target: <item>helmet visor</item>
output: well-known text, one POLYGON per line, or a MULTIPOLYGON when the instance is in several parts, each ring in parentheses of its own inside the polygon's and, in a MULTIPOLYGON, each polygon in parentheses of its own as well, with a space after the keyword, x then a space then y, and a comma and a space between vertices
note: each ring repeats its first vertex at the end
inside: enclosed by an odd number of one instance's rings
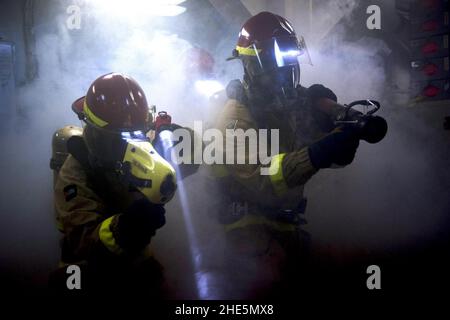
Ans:
POLYGON ((249 55, 253 56, 252 62, 247 66, 251 68, 248 71, 254 76, 269 72, 279 68, 299 65, 302 57, 306 57, 306 62, 310 61, 308 52, 303 37, 300 38, 300 42, 295 36, 286 36, 282 37, 275 37, 252 45, 249 50, 243 51, 249 55))

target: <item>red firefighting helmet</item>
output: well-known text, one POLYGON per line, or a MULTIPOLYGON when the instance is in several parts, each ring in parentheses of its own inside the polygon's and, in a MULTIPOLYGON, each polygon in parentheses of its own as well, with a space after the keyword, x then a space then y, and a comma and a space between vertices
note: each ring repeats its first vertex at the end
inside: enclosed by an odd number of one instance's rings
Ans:
POLYGON ((85 96, 78 99, 72 104, 72 109, 86 124, 83 136, 90 153, 103 162, 103 164, 110 163, 114 163, 118 158, 122 158, 123 153, 126 146, 126 140, 131 138, 135 139, 146 140, 145 134, 149 127, 150 121, 149 109, 144 92, 138 83, 129 76, 118 73, 109 73, 98 78, 91 84, 85 96))
POLYGON ((136 190, 153 203, 164 204, 172 198, 176 189, 176 177, 174 168, 156 152, 146 134, 149 128, 151 119, 148 106, 144 92, 138 83, 130 77, 119 73, 109 73, 98 78, 91 84, 85 97, 79 98, 73 103, 72 108, 86 124, 83 131, 83 139, 89 155, 90 164, 96 168, 101 167, 116 174, 120 182, 128 186, 130 190, 136 190))
POLYGON ((299 84, 300 72, 298 57, 306 52, 306 47, 303 38, 299 41, 295 32, 291 24, 284 18, 278 15, 268 12, 261 12, 245 22, 240 31, 236 47, 233 51, 233 55, 230 59, 238 58, 242 61, 246 75, 249 81, 256 81, 263 75, 269 76, 270 80, 268 82, 282 89, 290 88, 294 88, 299 84))
POLYGON ((98 78, 93 82, 89 88, 85 97, 80 98, 73 103, 72 108, 87 124, 103 129, 111 131, 129 131, 146 130, 149 125, 149 109, 144 92, 140 85, 133 79, 129 76, 118 73, 109 73, 98 78))

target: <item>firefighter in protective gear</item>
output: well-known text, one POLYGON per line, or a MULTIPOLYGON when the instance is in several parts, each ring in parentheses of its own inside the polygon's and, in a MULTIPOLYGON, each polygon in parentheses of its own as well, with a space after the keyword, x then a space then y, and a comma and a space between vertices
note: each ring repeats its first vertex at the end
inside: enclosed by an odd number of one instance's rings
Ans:
POLYGON ((233 285, 223 298, 244 298, 281 297, 298 290, 299 277, 304 266, 304 255, 307 251, 309 236, 300 228, 305 222, 303 215, 307 202, 303 195, 304 184, 320 169, 335 165, 344 166, 352 163, 359 141, 349 130, 335 128, 331 114, 341 113, 345 109, 336 103, 338 97, 329 89, 319 84, 306 88, 300 85, 300 71, 299 56, 308 54, 303 38, 299 40, 290 23, 282 17, 268 12, 261 12, 248 20, 241 29, 238 41, 230 59, 240 59, 244 68, 243 80, 232 80, 226 88, 228 98, 215 125, 226 136, 226 129, 270 129, 279 129, 279 154, 272 155, 269 167, 270 175, 261 175, 261 163, 249 164, 248 159, 252 158, 251 150, 243 139, 234 143, 235 153, 244 150, 246 158, 245 164, 212 165, 212 172, 221 193, 221 203, 218 218, 225 228, 226 242, 224 270, 233 285))
POLYGON ((72 108, 86 124, 82 133, 74 135, 67 139, 67 147, 68 155, 59 171, 55 187, 55 202, 58 226, 63 233, 62 248, 62 264, 78 264, 87 268, 87 286, 92 289, 107 290, 140 283, 151 291, 153 287, 158 289, 162 278, 159 264, 148 255, 148 245, 155 232, 165 224, 165 213, 164 206, 174 195, 176 188, 176 177, 174 168, 156 152, 146 135, 148 129, 152 122, 144 91, 134 79, 120 73, 111 73, 100 77, 93 82, 85 96, 74 102, 72 108))

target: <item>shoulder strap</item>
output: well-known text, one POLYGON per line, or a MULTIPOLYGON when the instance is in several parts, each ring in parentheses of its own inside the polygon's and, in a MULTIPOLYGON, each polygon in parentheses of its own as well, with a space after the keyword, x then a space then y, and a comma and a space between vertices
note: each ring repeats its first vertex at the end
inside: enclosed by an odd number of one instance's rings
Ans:
POLYGON ((83 138, 80 136, 73 136, 68 139, 67 143, 67 147, 68 153, 72 155, 85 169, 90 170, 91 166, 89 162, 89 156, 88 150, 83 138))
POLYGON ((89 153, 86 145, 84 140, 82 136, 73 136, 68 139, 67 143, 67 147, 68 153, 72 155, 81 165, 85 171, 87 177, 92 189, 97 193, 99 197, 105 200, 105 203, 109 203, 108 199, 112 196, 108 194, 108 189, 104 187, 108 185, 108 183, 104 175, 102 170, 98 167, 95 171, 91 163, 89 153))

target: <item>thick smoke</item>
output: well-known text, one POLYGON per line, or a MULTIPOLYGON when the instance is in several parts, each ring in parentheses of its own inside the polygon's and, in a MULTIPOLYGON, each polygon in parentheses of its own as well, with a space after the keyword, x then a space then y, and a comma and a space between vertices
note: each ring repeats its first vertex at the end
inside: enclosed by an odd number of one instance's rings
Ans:
MULTIPOLYGON (((395 65, 396 75, 387 60, 394 59, 395 53, 391 43, 364 34, 351 40, 347 37, 361 28, 353 19, 357 1, 328 1, 318 6, 313 13, 315 28, 305 28, 306 21, 295 23, 295 11, 289 13, 296 29, 307 29, 305 36, 313 66, 302 64, 302 85, 322 83, 335 91, 341 103, 347 103, 355 99, 372 98, 382 101, 383 108, 380 114, 388 120, 390 128, 386 139, 375 146, 362 142, 354 163, 347 168, 321 171, 307 185, 309 231, 318 247, 351 254, 381 250, 388 251, 426 241, 445 230, 449 208, 448 195, 450 176, 446 160, 449 153, 448 136, 442 133, 440 120, 449 108, 409 108, 404 104, 394 104, 395 84, 392 79, 407 74, 403 66, 395 65)), ((58 237, 53 217, 52 174, 48 165, 51 152, 51 136, 56 129, 69 124, 80 124, 70 108, 73 101, 84 94, 93 80, 103 74, 113 71, 129 74, 142 84, 150 104, 156 104, 158 109, 169 111, 177 123, 188 125, 194 120, 205 120, 207 101, 193 95, 181 62, 184 52, 194 45, 178 35, 167 31, 161 19, 123 20, 81 2, 83 18, 80 30, 68 30, 67 25, 66 2, 59 5, 37 2, 35 37, 39 76, 32 82, 18 88, 17 106, 21 112, 9 122, 9 129, 1 138, 3 153, 1 167, 4 175, 1 183, 3 228, 0 234, 2 274, 13 275, 13 281, 24 286, 31 283, 45 286, 47 272, 55 268, 59 258, 58 237)), ((197 298, 201 293, 207 274, 199 274, 197 268, 205 263, 202 259, 210 257, 209 265, 218 264, 221 257, 207 253, 220 252, 221 242, 211 240, 220 230, 209 216, 214 210, 214 201, 196 175, 184 181, 197 240, 190 239, 189 224, 183 217, 179 195, 167 207, 167 224, 157 234, 154 240, 155 253, 165 267, 176 298, 197 298), (192 248, 193 241, 199 248, 192 248)), ((224 62, 236 42, 227 36, 210 46, 216 48, 217 74, 221 83, 240 77, 241 68, 238 62, 224 62)), ((254 13, 265 9, 259 0, 250 11, 254 13)))
POLYGON ((356 6, 353 0, 346 5, 328 4, 314 11, 316 17, 342 16, 340 23, 332 28, 314 31, 313 38, 325 30, 330 33, 312 44, 309 49, 313 66, 304 65, 302 69, 302 85, 321 83, 332 89, 336 94, 340 103, 348 103, 354 100, 368 98, 378 100, 383 104, 379 114, 386 118, 389 124, 388 136, 380 144, 372 145, 362 141, 354 163, 346 168, 337 170, 324 170, 314 177, 306 188, 310 201, 308 212, 310 223, 309 228, 316 242, 343 254, 370 254, 375 251, 387 253, 394 249, 413 250, 437 237, 438 231, 448 227, 448 217, 449 203, 445 195, 449 191, 448 177, 450 172, 444 160, 449 151, 448 137, 442 129, 442 120, 449 107, 439 105, 434 107, 410 106, 408 94, 409 85, 408 52, 400 50, 398 43, 408 40, 408 33, 398 29, 402 22, 392 3, 381 1, 377 3, 381 8, 384 30, 374 35, 356 29, 365 27, 365 5, 356 6), (344 10, 329 10, 331 5, 344 10))
MULTIPOLYGON (((82 125, 71 109, 72 102, 86 92, 91 82, 101 75, 114 71, 131 75, 143 86, 150 104, 156 104, 158 111, 165 110, 172 114, 174 121, 183 124, 183 115, 192 116, 188 109, 182 107, 188 104, 181 94, 185 79, 180 61, 184 52, 192 46, 185 40, 165 31, 163 26, 155 28, 147 21, 124 24, 102 13, 81 5, 83 17, 80 30, 68 30, 67 23, 66 4, 45 3, 41 2, 35 6, 36 24, 34 35, 36 39, 35 57, 38 62, 38 77, 31 82, 17 89, 17 108, 20 113, 8 122, 10 129, 2 137, 3 154, 2 167, 5 176, 2 185, 2 211, 5 224, 9 227, 1 232, 2 274, 13 274, 9 279, 14 286, 20 285, 26 287, 32 284, 45 286, 48 272, 57 268, 59 257, 59 235, 56 230, 53 212, 52 173, 49 167, 52 134, 57 129, 67 125, 82 125)), ((161 261, 166 265, 182 264, 187 268, 191 263, 189 253, 189 242, 186 237, 180 206, 175 199, 168 210, 177 214, 168 214, 168 235, 161 234, 164 252, 168 253, 166 257, 179 257, 179 261, 161 261), (180 256, 164 246, 176 248, 176 252, 186 252, 180 256), (176 239, 169 234, 177 234, 176 239)), ((185 297, 196 297, 196 292, 191 290, 192 283, 177 285, 178 295, 185 297)))

